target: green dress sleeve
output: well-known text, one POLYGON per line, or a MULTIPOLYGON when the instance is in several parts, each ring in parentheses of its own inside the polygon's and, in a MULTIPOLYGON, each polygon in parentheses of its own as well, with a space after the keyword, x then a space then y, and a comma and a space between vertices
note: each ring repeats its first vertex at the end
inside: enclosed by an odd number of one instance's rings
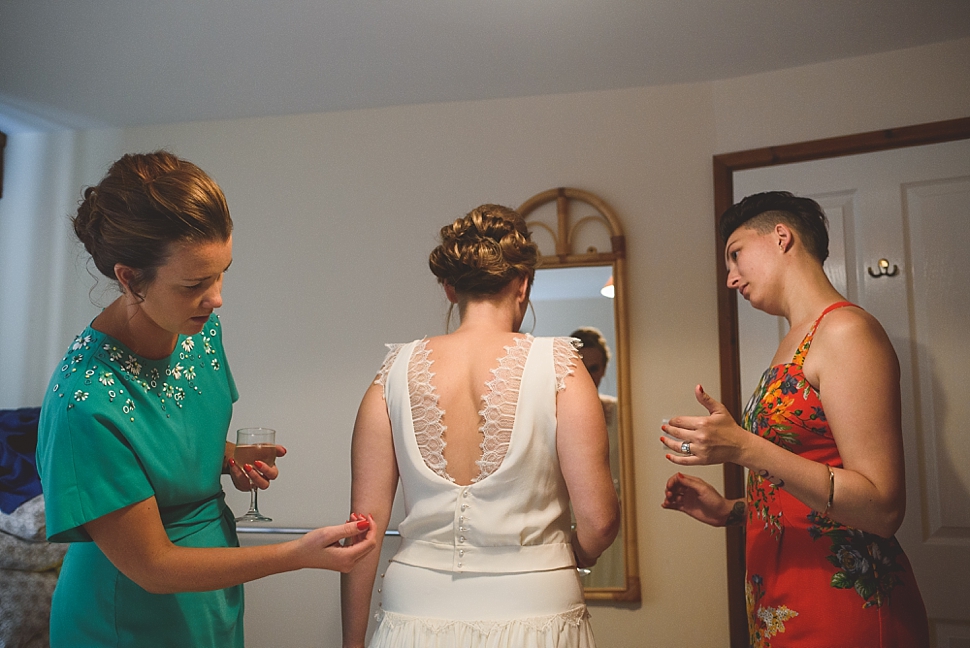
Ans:
POLYGON ((141 462, 111 416, 104 416, 90 393, 86 401, 69 403, 69 407, 53 408, 41 425, 57 432, 48 435, 38 459, 47 478, 44 483, 48 539, 53 542, 91 541, 83 525, 106 514, 152 496, 154 491, 141 462))

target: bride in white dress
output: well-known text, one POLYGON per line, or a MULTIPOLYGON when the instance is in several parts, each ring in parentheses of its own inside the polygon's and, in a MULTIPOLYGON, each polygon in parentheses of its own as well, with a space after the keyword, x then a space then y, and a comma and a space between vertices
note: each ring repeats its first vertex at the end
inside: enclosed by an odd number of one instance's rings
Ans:
MULTIPOLYGON (((539 338, 517 333, 525 313, 538 253, 523 220, 514 210, 485 204, 441 230, 441 244, 430 254, 429 265, 460 314, 460 326, 450 334, 392 346, 374 383, 365 393, 355 425, 352 450, 353 484, 351 510, 372 514, 383 539, 399 478, 404 492, 405 518, 399 526, 403 544, 380 577, 381 608, 370 648, 593 648, 594 642, 576 566, 590 567, 616 537, 620 513, 610 472, 607 433, 597 390, 569 338, 539 338), (571 530, 570 503, 576 526, 571 530)), ((379 547, 342 579, 343 648, 363 648, 380 554, 379 547)))

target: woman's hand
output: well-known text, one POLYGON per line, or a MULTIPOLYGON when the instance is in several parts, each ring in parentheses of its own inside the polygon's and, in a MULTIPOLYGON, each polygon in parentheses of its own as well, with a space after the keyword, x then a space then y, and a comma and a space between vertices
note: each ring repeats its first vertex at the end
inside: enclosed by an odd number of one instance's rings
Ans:
POLYGON ((667 460, 680 465, 704 465, 730 462, 739 463, 744 443, 752 436, 737 424, 725 406, 708 395, 700 384, 695 389, 695 399, 709 411, 709 416, 680 416, 672 418, 668 423, 662 426, 662 430, 676 439, 664 436, 660 438, 662 443, 678 454, 674 455, 667 454, 667 460))
POLYGON ((362 558, 372 551, 377 545, 377 526, 372 516, 352 514, 352 520, 342 525, 318 528, 306 534, 297 542, 306 553, 308 567, 327 569, 344 573, 350 572, 362 558))
POLYGON ((665 491, 665 497, 661 507, 681 511, 694 518, 709 525, 717 527, 743 521, 743 500, 730 501, 725 498, 704 480, 677 472, 667 480, 665 491), (740 505, 742 511, 734 511, 740 505))
MULTIPOLYGON (((347 524, 354 523, 359 523, 366 522, 368 526, 373 524, 373 519, 369 516, 355 513, 351 513, 348 520, 347 524)), ((345 538, 342 542, 343 546, 350 546, 363 539, 363 536, 353 536, 345 538)))
MULTIPOLYGON (((261 461, 255 461, 253 465, 247 464, 243 466, 237 464, 231 455, 230 445, 234 448, 232 443, 227 443, 228 462, 228 472, 236 489, 245 492, 250 492, 253 487, 264 490, 268 488, 271 480, 277 479, 279 471, 278 466, 271 466, 261 461)), ((284 446, 276 445, 276 458, 284 457, 287 451, 284 446)))

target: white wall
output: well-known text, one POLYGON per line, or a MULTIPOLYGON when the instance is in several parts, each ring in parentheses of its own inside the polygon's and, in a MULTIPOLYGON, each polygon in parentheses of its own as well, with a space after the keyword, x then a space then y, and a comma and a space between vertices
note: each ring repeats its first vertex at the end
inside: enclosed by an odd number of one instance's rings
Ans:
POLYGON ((74 236, 68 216, 76 209, 82 185, 95 182, 103 175, 105 161, 116 156, 119 131, 79 132, 64 131, 50 134, 28 133, 8 136, 5 157, 4 195, 0 202, 0 408, 39 406, 54 366, 63 356, 67 344, 98 311, 94 304, 101 296, 100 290, 88 294, 93 282, 85 264, 83 247, 74 236))
POLYGON ((970 88, 970 38, 935 45, 855 58, 718 82, 714 83, 717 142, 718 153, 803 141, 968 116, 970 88))
MULTIPOLYGON (((349 495, 349 436, 358 401, 384 354, 383 345, 443 330, 446 305, 425 263, 439 226, 485 201, 516 205, 539 190, 568 185, 595 192, 612 205, 627 229, 640 555, 643 604, 592 607, 594 630, 603 647, 728 645, 723 533, 659 508, 664 480, 673 472, 658 442, 660 419, 679 413, 698 412, 691 390, 698 381, 716 394, 718 381, 711 155, 716 153, 964 116, 970 112, 969 40, 719 82, 603 92, 141 128, 103 135, 101 169, 120 150, 170 149, 207 169, 224 187, 236 225, 235 260, 226 281, 223 315, 231 364, 242 394, 232 425, 273 425, 292 453, 283 461, 284 476, 261 500, 261 507, 283 525, 322 524, 345 520, 349 495)), ((249 645, 339 645, 338 577, 332 573, 280 574, 247 587, 249 645)), ((0 201, 2 353, 11 354, 24 327, 10 309, 31 309, 49 293, 42 284, 17 293, 21 281, 8 279, 10 251, 51 235, 46 229, 25 225, 0 201)), ((56 339, 26 338, 47 357, 46 343, 60 351, 91 314, 65 296, 56 339)), ((7 147, 42 148, 57 136, 38 136, 39 144, 16 134, 7 147)), ((720 486, 720 467, 691 470, 720 486)), ((40 172, 57 176, 54 162, 43 161, 40 172)), ((18 163, 8 157, 8 174, 17 174, 18 163)), ((32 388, 22 398, 39 402, 32 388)))

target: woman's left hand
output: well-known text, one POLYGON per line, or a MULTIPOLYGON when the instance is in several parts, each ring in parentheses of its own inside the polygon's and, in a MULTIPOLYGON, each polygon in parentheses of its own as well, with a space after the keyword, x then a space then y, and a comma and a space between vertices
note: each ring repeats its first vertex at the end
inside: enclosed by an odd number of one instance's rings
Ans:
POLYGON ((744 441, 751 436, 737 424, 725 406, 708 395, 700 384, 695 389, 695 396, 698 402, 708 410, 709 416, 680 416, 672 418, 668 423, 662 426, 662 431, 672 436, 661 436, 661 442, 676 454, 668 454, 667 459, 678 465, 704 465, 731 462, 738 463, 744 441))
MULTIPOLYGON (((252 464, 242 465, 237 464, 231 456, 228 461, 229 474, 236 489, 245 492, 251 491, 253 487, 264 490, 268 488, 271 480, 277 479, 279 472, 278 466, 271 466, 261 461, 256 461, 252 464)), ((276 449, 277 458, 284 457, 287 451, 285 447, 277 444, 276 449)))

